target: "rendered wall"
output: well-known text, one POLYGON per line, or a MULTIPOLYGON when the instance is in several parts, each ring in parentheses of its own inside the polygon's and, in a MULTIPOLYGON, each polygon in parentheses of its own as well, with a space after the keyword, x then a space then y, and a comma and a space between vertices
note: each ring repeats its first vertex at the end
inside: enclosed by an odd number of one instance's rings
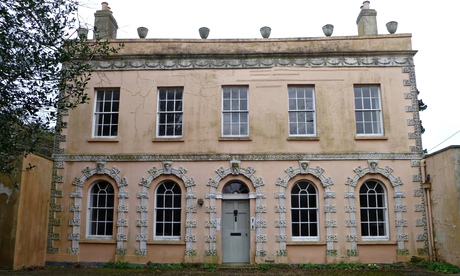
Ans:
POLYGON ((452 146, 433 154, 426 158, 426 173, 430 175, 431 189, 432 222, 433 226, 436 252, 437 256, 440 260, 455 264, 460 266, 460 171, 460 146, 452 146))
POLYGON ((1 175, 0 182, 4 185, 3 189, 4 193, 0 193, 0 204, 1 208, 0 217, 0 231, 1 235, 0 244, 0 267, 7 269, 20 269, 24 267, 37 266, 42 266, 45 264, 49 209, 49 200, 50 194, 53 161, 30 153, 27 157, 22 159, 22 163, 18 165, 19 172, 15 175, 1 175), (5 192, 11 192, 9 198, 5 196, 5 192), (35 166, 33 169, 27 170, 30 165, 35 166))

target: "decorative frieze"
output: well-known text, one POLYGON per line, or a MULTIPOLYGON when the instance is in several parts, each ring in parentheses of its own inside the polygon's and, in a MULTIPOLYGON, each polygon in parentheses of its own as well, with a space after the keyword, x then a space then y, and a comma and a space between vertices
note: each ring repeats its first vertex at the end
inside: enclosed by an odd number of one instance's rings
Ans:
POLYGON ((255 227, 258 228, 266 228, 267 226, 267 221, 265 220, 256 220, 255 227))
POLYGON ((286 206, 277 205, 273 206, 275 207, 275 213, 286 213, 286 206))
POLYGON ((184 184, 185 184, 185 187, 189 188, 196 185, 195 180, 192 178, 188 179, 187 179, 184 184))
POLYGON ((268 208, 264 205, 256 205, 255 208, 255 213, 266 213, 267 209, 268 208))
POLYGON ((69 207, 71 212, 81 212, 82 210, 82 206, 80 205, 70 205, 69 207))
MULTIPOLYGON (((217 211, 217 207, 215 206, 205 206, 205 212, 208 213, 216 213, 217 211)), ((196 212, 196 207, 195 210, 196 212)))
POLYGON ((129 196, 128 192, 119 192, 118 194, 118 198, 121 199, 128 199, 129 197, 129 196))
POLYGON ((345 212, 348 213, 356 213, 356 206, 354 206, 346 205, 345 208, 345 212))
POLYGON ((215 220, 206 220, 205 223, 205 227, 208 228, 216 228, 217 224, 217 221, 215 220))
POLYGON ((192 257, 197 255, 197 253, 195 249, 187 249, 185 252, 185 256, 187 256, 192 257))
POLYGON ((275 193, 275 199, 285 199, 286 197, 285 193, 277 192, 279 193, 275 193))
POLYGON ((285 235, 275 235, 275 242, 286 242, 287 240, 287 236, 285 235))
POLYGON ((197 211, 197 206, 195 205, 191 205, 193 206, 186 206, 186 213, 196 213, 197 211))
POLYGON ((351 199, 355 198, 355 194, 351 192, 346 192, 348 193, 345 193, 344 197, 350 199, 351 197, 351 199))
POLYGON ((396 240, 399 242, 407 242, 409 241, 409 237, 408 234, 397 234, 396 236, 396 240))
POLYGON ((423 227, 427 225, 426 221, 427 220, 423 218, 421 219, 416 219, 415 222, 416 227, 423 227))
POLYGON ((345 220, 346 227, 357 227, 357 221, 355 220, 345 220))
POLYGON ((255 239, 256 243, 266 243, 267 241, 267 236, 263 234, 259 235, 256 235, 255 239))
POLYGON ((256 256, 259 257, 265 257, 267 254, 266 250, 256 250, 256 256))
POLYGON ((325 192, 324 194, 324 198, 326 199, 330 198, 328 199, 332 199, 336 198, 336 194, 333 192, 325 192))
POLYGON ((116 255, 122 256, 127 254, 127 250, 124 248, 116 248, 116 255))
POLYGON ((147 256, 147 249, 135 249, 135 255, 140 256, 147 256))
POLYGON ((138 241, 146 242, 148 239, 148 235, 146 234, 142 234, 140 233, 135 235, 135 240, 138 241))
POLYGON ((124 213, 128 213, 128 205, 119 205, 117 209, 119 211, 117 212, 124 213))
POLYGON ((407 209, 406 205, 402 204, 395 204, 394 207, 395 212, 406 212, 407 210, 407 209))
POLYGON ((325 205, 324 208, 325 208, 324 211, 326 213, 336 213, 337 209, 335 205, 325 205))
POLYGON ((71 198, 82 198, 82 193, 79 191, 73 191, 75 192, 71 192, 70 195, 71 198))
POLYGON ((413 192, 413 196, 416 197, 422 197, 423 195, 423 189, 414 189, 413 192))
POLYGON ((148 226, 148 222, 147 219, 139 219, 141 220, 136 220, 136 226, 139 227, 146 227, 148 226))
POLYGON ((414 174, 412 177, 412 182, 420 182, 422 181, 421 176, 421 174, 414 174))
POLYGON ((207 186, 212 186, 210 187, 217 188, 218 186, 218 184, 219 182, 211 178, 209 178, 209 180, 207 182, 207 186))
POLYGON ((331 249, 327 249, 329 250, 326 250, 326 256, 331 256, 333 257, 338 256, 338 250, 331 249))
POLYGON ((357 240, 358 240, 356 235, 346 235, 346 241, 349 242, 357 242, 357 240))
MULTIPOLYGON (((317 154, 313 153, 307 154, 173 154, 169 155, 157 154, 144 154, 134 155, 121 154, 107 155, 103 156, 97 155, 75 155, 55 154, 55 161, 60 162, 93 162, 102 159, 112 162, 131 162, 135 161, 146 162, 155 162, 167 160, 182 161, 210 160, 213 161, 226 161, 235 158, 247 161, 287 161, 303 159, 316 160, 320 161, 329 160, 370 160, 374 159, 379 160, 412 160, 421 159, 423 155, 419 152, 415 153, 387 153, 376 152, 372 153, 331 153, 317 154)), ((148 170, 154 178, 158 176, 158 170, 148 170)), ((222 167, 222 177, 226 173, 222 167)))
POLYGON ((69 226, 80 226, 80 219, 76 219, 73 218, 69 219, 69 226))
POLYGON ((185 237, 185 241, 188 242, 196 242, 196 235, 186 235, 185 237))
POLYGON ((286 220, 275 220, 275 227, 278 228, 286 228, 287 224, 286 225, 286 220))
POLYGON ((117 227, 128 227, 128 219, 118 219, 117 222, 117 227))
POLYGON ((72 233, 68 234, 68 240, 72 241, 76 241, 80 239, 80 234, 78 233, 72 233))
POLYGON ((398 227, 407 227, 408 225, 408 223, 406 219, 396 219, 395 222, 395 226, 398 227))
POLYGON ((58 204, 51 203, 50 206, 50 211, 53 212, 62 212, 62 205, 58 204))
POLYGON ((217 236, 215 235, 206 235, 205 238, 205 242, 208 243, 216 243, 217 241, 217 236))
POLYGON ((117 234, 116 239, 116 241, 127 241, 127 235, 123 233, 119 233, 121 234, 117 234))
POLYGON ((128 185, 126 178, 124 178, 120 179, 118 182, 117 180, 117 184, 118 188, 120 188, 128 185))
POLYGON ((73 179, 72 184, 79 187, 83 187, 84 186, 84 182, 80 179, 78 178, 74 178, 74 181, 73 179))
POLYGON ((215 250, 205 250, 205 256, 217 256, 217 251, 215 250))
POLYGON ((351 257, 355 257, 359 255, 358 250, 356 249, 347 249, 347 256, 351 257))
POLYGON ((397 249, 397 255, 400 256, 408 256, 409 254, 409 250, 407 249, 397 249))
POLYGON ((72 255, 78 255, 80 252, 79 248, 75 248, 71 247, 72 248, 68 248, 67 253, 67 254, 72 255))
POLYGON ((338 238, 336 234, 331 234, 333 235, 326 235, 326 242, 337 242, 338 240, 338 238))
POLYGON ((188 228, 195 228, 197 227, 197 223, 196 220, 186 220, 185 227, 188 228))
POLYGON ((149 207, 148 209, 148 205, 139 205, 141 206, 136 206, 136 211, 139 213, 148 213, 149 207))
POLYGON ((419 241, 426 241, 428 240, 427 235, 427 233, 420 233, 416 234, 416 240, 419 241))
POLYGON ((328 228, 336 228, 337 226, 337 221, 335 220, 326 220, 325 223, 325 227, 328 228))
POLYGON ((395 192, 394 194, 394 198, 405 198, 405 193, 403 192, 395 192))
POLYGON ((147 192, 141 192, 137 193, 136 197, 139 199, 148 199, 149 197, 149 193, 147 192))
POLYGON ((423 212, 425 209, 423 204, 415 204, 414 206, 415 212, 423 212))
POLYGON ((276 250, 275 252, 276 256, 281 257, 286 257, 287 255, 287 250, 285 249, 279 249, 281 250, 276 250))

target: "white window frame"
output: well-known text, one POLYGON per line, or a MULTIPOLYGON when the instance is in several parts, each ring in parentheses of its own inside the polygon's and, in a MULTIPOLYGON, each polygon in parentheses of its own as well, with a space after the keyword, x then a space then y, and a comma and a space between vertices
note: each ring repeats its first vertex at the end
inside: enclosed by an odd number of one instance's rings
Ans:
MULTIPOLYGON (((361 186, 359 190, 359 199, 360 217, 359 217, 361 232, 361 239, 364 241, 371 241, 380 240, 384 241, 389 240, 389 227, 388 210, 387 191, 385 185, 384 185, 378 181, 374 180, 366 180, 361 186), (383 191, 383 194, 376 194, 384 197, 382 201, 385 206, 369 207, 369 203, 367 206, 363 206, 363 203, 361 199, 361 195, 368 195, 370 190, 367 185, 372 182, 382 187, 383 191), (380 223, 385 223, 384 230, 385 231, 384 235, 379 235, 371 236, 373 235, 363 236, 363 228, 365 225, 368 229, 369 233, 371 232, 370 225, 375 222, 380 223), (379 218, 375 221, 368 220, 364 222, 362 221, 363 211, 367 211, 370 210, 383 210, 382 214, 384 218, 379 218), (361 194, 361 190, 365 185, 368 189, 366 194, 361 194)), ((376 198, 376 204, 377 206, 378 201, 376 198)), ((373 189, 375 190, 376 185, 373 189)), ((367 201, 369 202, 369 198, 367 201)))
MULTIPOLYGON (((183 206, 182 197, 182 191, 180 185, 174 181, 168 180, 162 182, 156 187, 155 192, 155 200, 154 223, 153 229, 154 233, 154 240, 181 240, 182 230, 182 204, 183 206), (157 213, 160 209, 166 212, 171 209, 174 214, 174 210, 179 210, 179 218, 173 218, 172 223, 175 224, 179 224, 179 235, 174 235, 174 229, 172 226, 172 232, 169 236, 157 234, 157 223, 162 223, 163 227, 166 222, 165 217, 165 213, 163 213, 163 221, 157 221, 158 218, 157 213), (171 190, 178 186, 180 192, 179 195, 181 199, 180 202, 180 206, 174 206, 174 201, 173 199, 172 207, 158 206, 158 190, 163 184, 167 190, 171 190), (165 184, 173 182, 173 188, 167 188, 165 184)), ((162 201, 165 202, 165 197, 162 201)), ((163 194, 163 198, 164 197, 165 194, 163 194)))
MULTIPOLYGON (((308 180, 299 180, 291 187, 290 194, 290 200, 291 232, 291 237, 292 241, 319 241, 320 232, 319 227, 320 220, 319 215, 319 209, 318 190, 315 184, 308 180), (311 207, 310 205, 306 207, 300 207, 300 199, 301 201, 300 191, 297 195, 297 200, 299 200, 299 207, 293 207, 293 194, 292 192, 295 186, 299 187, 301 191, 307 189, 311 185, 315 189, 315 193, 316 207, 311 207), (311 224, 316 222, 316 230, 317 236, 294 236, 294 227, 299 227, 303 223, 311 224), (309 220, 305 222, 301 221, 302 216, 299 212, 299 222, 295 222, 296 226, 294 226, 293 215, 293 211, 306 212, 310 212, 311 210, 315 211, 317 220, 313 221, 309 220), (302 183, 306 183, 308 184, 304 189, 298 185, 302 183)), ((307 198, 311 195, 307 192, 306 196, 307 198)), ((300 234, 300 229, 299 232, 300 234)))
POLYGON ((249 124, 250 126, 249 117, 249 90, 247 86, 229 86, 227 87, 223 87, 222 92, 222 108, 221 129, 221 133, 222 137, 249 137, 249 124), (238 99, 233 99, 232 95, 233 90, 238 92, 238 99), (232 134, 233 127, 238 126, 238 134, 232 134), (245 127, 246 134, 242 133, 241 128, 244 123, 246 124, 246 129, 245 127), (230 134, 225 133, 226 129, 225 125, 230 125, 230 134), (246 91, 246 98, 244 99, 241 98, 241 93, 246 91), (224 98, 226 92, 230 92, 230 98, 224 98), (246 108, 241 108, 241 104, 246 100, 246 108), (246 115, 246 122, 242 122, 241 117, 246 115), (233 101, 238 101, 238 106, 234 108, 233 106, 235 102, 233 101), (233 116, 238 117, 238 120, 233 121, 233 116), (230 123, 227 122, 227 117, 230 116, 230 123), (227 109, 227 100, 229 104, 227 109))
POLYGON ((384 136, 382 109, 382 99, 379 85, 355 85, 354 88, 355 117, 356 136, 384 136), (359 125, 361 125, 362 131, 359 131, 359 125), (358 121, 358 117, 361 117, 362 121, 358 121), (370 132, 366 132, 370 125, 370 132), (357 93, 360 93, 359 97, 357 97, 357 93), (361 116, 358 115, 360 112, 361 116), (365 91, 368 90, 368 93, 365 91))
POLYGON ((110 89, 97 89, 95 92, 95 100, 93 122, 93 137, 98 138, 114 138, 118 136, 119 126, 119 118, 120 98, 121 94, 119 89, 110 89), (109 110, 110 111, 98 110, 101 103, 101 101, 103 106, 110 105, 109 110), (112 92, 111 100, 106 100, 106 92, 112 92), (104 127, 109 127, 109 135, 104 135, 104 127), (102 101, 99 100, 99 94, 104 92, 102 101), (118 93, 118 100, 114 100, 113 97, 115 93, 118 93), (103 123, 107 117, 109 119, 109 123, 103 123), (117 128, 114 132, 114 136, 112 132, 112 128, 117 128), (113 109, 116 104, 116 110, 113 109), (101 128, 99 133, 99 127, 101 128), (99 121, 102 120, 102 123, 99 121))
POLYGON ((316 137, 316 114, 315 93, 314 86, 307 85, 303 86, 288 86, 288 129, 290 137, 316 137), (305 133, 299 133, 299 129, 303 126, 305 129, 305 133), (296 133, 291 133, 291 128, 295 125, 296 129, 296 133), (296 121, 291 121, 291 115, 293 115, 296 114, 296 121), (312 124, 313 126, 309 134, 309 124, 312 124), (306 94, 311 91, 311 98, 306 94), (313 122, 308 122, 310 115, 313 122), (291 97, 292 92, 296 94, 295 97, 291 97), (303 95, 299 95, 299 92, 303 92, 303 95))
POLYGON ((91 184, 88 190, 88 200, 87 202, 88 210, 87 214, 86 237, 90 239, 113 239, 114 228, 115 224, 115 190, 113 186, 110 182, 103 180, 99 180, 91 184), (92 190, 96 187, 94 186, 106 183, 107 187, 111 186, 113 190, 113 194, 98 194, 98 201, 100 196, 105 196, 105 206, 93 206, 93 195, 95 195, 92 190), (113 228, 111 229, 112 233, 109 235, 100 235, 91 233, 93 223, 99 224, 100 223, 106 223, 104 224, 111 223, 113 228), (92 216, 93 211, 103 210, 107 210, 112 211, 112 221, 106 219, 100 221, 99 218, 93 221, 92 216), (112 195, 113 207, 107 206, 107 197, 112 195))
POLYGON ((170 88, 159 88, 157 95, 157 118, 156 137, 161 138, 181 138, 183 135, 183 123, 184 91, 183 87, 172 87, 170 88), (165 129, 164 134, 160 132, 161 120, 162 115, 166 115, 164 126, 165 124, 165 129), (166 97, 164 100, 166 103, 165 108, 166 110, 160 110, 161 106, 161 100, 162 102, 161 95, 162 93, 166 93, 166 97), (179 101, 176 97, 178 92, 181 92, 181 99, 180 97, 181 106, 181 110, 176 110, 177 105, 175 104, 179 101), (173 126, 173 135, 168 135, 167 130, 168 126, 173 126), (167 102, 172 102, 173 106, 173 110, 167 110, 167 102), (168 96, 170 91, 174 91, 174 99, 169 99, 168 96), (173 121, 169 123, 167 119, 168 115, 174 115, 173 121), (180 125, 180 134, 176 134, 176 127, 180 125), (177 119, 176 116, 180 116, 179 122, 176 122, 177 119))

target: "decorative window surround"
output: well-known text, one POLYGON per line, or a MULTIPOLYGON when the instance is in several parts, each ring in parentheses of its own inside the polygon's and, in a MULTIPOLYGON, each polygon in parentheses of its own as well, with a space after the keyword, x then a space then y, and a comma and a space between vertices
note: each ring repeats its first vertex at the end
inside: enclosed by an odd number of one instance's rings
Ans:
MULTIPOLYGON (((279 213, 279 220, 275 220, 276 226, 279 230, 278 236, 286 236, 286 227, 279 227, 279 223, 282 221, 286 222, 286 212, 287 208, 286 203, 286 188, 290 180, 301 173, 305 175, 310 174, 316 177, 321 183, 324 189, 324 206, 333 206, 332 209, 336 206, 332 204, 336 194, 330 188, 333 184, 332 178, 324 176, 324 169, 318 166, 313 169, 310 164, 312 161, 304 159, 299 159, 299 168, 288 167, 290 168, 285 169, 285 176, 277 180, 275 184, 280 187, 279 192, 275 193, 275 198, 279 200, 277 205, 275 207, 276 213, 279 213)), ((331 237, 326 240, 326 250, 334 250, 334 244, 337 240, 337 234, 334 233, 334 227, 326 227, 326 237, 331 237)), ((276 252, 282 252, 287 255, 287 247, 286 249, 287 242, 280 240, 279 243, 279 248, 276 252)), ((325 212, 326 221, 333 223, 333 212, 325 212)))
MULTIPOLYGON (((81 230, 80 227, 80 220, 82 209, 81 207, 82 203, 82 199, 81 195, 83 187, 86 183, 87 179, 95 175, 107 175, 116 181, 118 189, 118 213, 117 217, 118 221, 122 221, 126 219, 125 216, 125 198, 128 198, 128 194, 125 190, 125 188, 128 184, 125 178, 119 176, 119 171, 115 166, 110 169, 106 168, 106 162, 100 161, 95 163, 95 168, 90 169, 89 166, 82 170, 83 175, 79 178, 75 178, 72 184, 76 187, 74 192, 71 192, 70 196, 75 199, 70 211, 74 213, 73 217, 69 221, 69 225, 72 226, 72 234, 79 234, 81 230), (80 196, 78 196, 71 196, 77 194, 80 196)), ((124 230, 126 223, 117 224, 116 238, 117 246, 117 252, 126 252, 124 245, 127 239, 124 230)), ((79 254, 79 240, 75 238, 75 235, 72 235, 71 246, 66 253, 71 254, 79 254)))
MULTIPOLYGON (((350 235, 357 235, 356 198, 349 195, 352 194, 356 194, 355 190, 359 179, 366 176, 368 174, 381 174, 391 182, 394 194, 404 194, 401 190, 402 181, 400 177, 396 177, 392 174, 393 170, 391 167, 387 166, 383 168, 379 166, 380 161, 376 160, 368 160, 367 167, 363 168, 359 166, 354 169, 355 174, 352 178, 348 177, 344 185, 349 185, 349 189, 345 196, 348 200, 349 205, 347 206, 349 210, 354 209, 354 212, 348 211, 349 215, 347 226, 350 230, 350 235), (350 224, 353 220, 354 224, 350 224)), ((404 211, 402 208, 395 208, 396 221, 406 221, 403 217, 404 211)), ((395 223, 396 235, 404 235, 404 223, 395 223)), ((351 248, 346 250, 358 254, 357 246, 359 242, 350 240, 351 248)), ((406 206, 402 204, 403 196, 394 196, 395 206, 406 206)), ((397 241, 397 250, 406 250, 405 248, 404 241, 397 241)))
MULTIPOLYGON (((186 256, 196 255, 196 249, 192 248, 197 238, 190 238, 195 236, 192 232, 196 225, 194 215, 197 211, 197 206, 193 203, 196 196, 193 192, 192 187, 195 186, 195 181, 193 177, 188 177, 186 169, 182 167, 174 168, 172 161, 163 161, 160 168, 153 167, 148 170, 149 176, 142 178, 139 183, 141 190, 138 194, 150 194, 149 189, 154 179, 155 179, 161 175, 174 175, 180 179, 181 179, 186 189, 186 204, 185 208, 186 212, 186 217, 185 219, 186 223, 185 232, 185 237, 188 237, 185 242, 186 246, 186 256)), ((135 251, 143 254, 147 254, 147 240, 139 240, 139 248, 135 251)), ((148 233, 148 224, 149 223, 138 225, 140 229, 139 235, 148 233)), ((148 207, 144 212, 140 212, 140 221, 148 221, 148 207)), ((147 206, 148 202, 148 197, 138 197, 140 201, 140 205, 137 207, 147 206)))
MULTIPOLYGON (((228 168, 219 167, 216 171, 216 176, 213 178, 209 178, 207 185, 210 189, 206 197, 209 201, 209 205, 206 206, 206 210, 210 210, 209 215, 209 220, 206 220, 206 227, 209 228, 209 236, 213 236, 217 235, 217 230, 215 226, 217 215, 216 211, 212 212, 212 210, 216 210, 217 206, 217 201, 216 192, 219 185, 222 180, 229 175, 241 175, 250 180, 256 192, 251 194, 255 194, 255 206, 256 210, 266 210, 265 204, 263 206, 263 201, 266 197, 262 191, 262 187, 265 185, 262 178, 258 178, 255 174, 256 170, 254 168, 250 167, 245 168, 241 167, 241 160, 231 159, 228 168), (208 195, 214 195, 209 197, 208 195)), ((263 246, 266 241, 267 236, 264 232, 266 228, 262 227, 255 227, 256 243, 256 255, 261 257, 266 256, 266 250, 264 250, 263 246)), ((209 250, 205 250, 205 256, 211 256, 213 254, 217 255, 216 242, 209 242, 209 250)), ((265 212, 256 212, 255 220, 260 222, 264 220, 262 216, 265 212)), ((253 198, 249 196, 248 198, 253 198)))

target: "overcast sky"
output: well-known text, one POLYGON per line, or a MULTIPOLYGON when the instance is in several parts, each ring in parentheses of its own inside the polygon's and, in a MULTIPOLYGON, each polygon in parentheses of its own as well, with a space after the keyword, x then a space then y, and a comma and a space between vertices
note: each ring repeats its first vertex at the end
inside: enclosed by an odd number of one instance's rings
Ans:
MULTIPOLYGON (((138 38, 136 28, 142 26, 149 28, 148 38, 199 38, 198 29, 203 26, 210 28, 209 39, 242 38, 261 38, 259 29, 263 26, 272 27, 271 38, 306 37, 324 37, 321 27, 326 24, 334 24, 334 36, 357 36, 356 20, 363 1, 359 0, 263 0, 169 0, 165 1, 153 0, 109 0, 108 2, 119 26, 118 38, 138 38)), ((460 60, 458 36, 460 24, 460 0, 429 1, 411 0, 372 0, 369 8, 377 10, 377 21, 379 34, 388 34, 385 25, 389 20, 399 22, 397 33, 411 33, 413 49, 419 51, 415 56, 415 65, 417 86, 420 93, 419 97, 429 108, 420 114, 426 131, 423 135, 423 146, 430 153, 451 145, 460 145, 460 96, 459 85, 455 84, 460 75, 460 60)), ((82 0, 83 4, 79 12, 82 26, 86 24, 91 28, 94 23, 94 12, 100 9, 102 1, 82 0)))

